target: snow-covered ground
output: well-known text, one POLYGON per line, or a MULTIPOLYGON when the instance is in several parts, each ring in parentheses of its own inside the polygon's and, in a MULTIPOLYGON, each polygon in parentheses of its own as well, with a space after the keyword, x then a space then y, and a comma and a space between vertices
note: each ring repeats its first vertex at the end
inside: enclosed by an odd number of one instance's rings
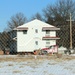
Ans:
POLYGON ((75 75, 75 59, 69 60, 63 60, 60 58, 56 58, 58 59, 33 59, 21 61, 19 61, 16 59, 18 61, 12 61, 14 60, 8 61, 2 61, 4 60, 0 61, 0 75, 75 75))

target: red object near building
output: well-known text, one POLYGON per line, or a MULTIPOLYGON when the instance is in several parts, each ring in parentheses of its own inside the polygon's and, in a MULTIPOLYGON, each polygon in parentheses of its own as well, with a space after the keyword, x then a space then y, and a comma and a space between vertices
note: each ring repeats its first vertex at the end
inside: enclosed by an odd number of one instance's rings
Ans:
POLYGON ((49 53, 53 53, 51 54, 59 52, 58 51, 58 46, 57 45, 53 45, 48 48, 42 48, 42 50, 45 50, 49 53))

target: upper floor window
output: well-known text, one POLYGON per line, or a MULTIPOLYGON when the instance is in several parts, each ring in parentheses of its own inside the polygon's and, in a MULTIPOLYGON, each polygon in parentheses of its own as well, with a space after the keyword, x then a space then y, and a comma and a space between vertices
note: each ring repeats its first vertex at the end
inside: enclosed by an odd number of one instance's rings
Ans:
POLYGON ((38 45, 38 41, 35 41, 35 44, 38 45))
POLYGON ((35 32, 38 33, 38 29, 35 29, 35 32))
POLYGON ((23 34, 27 34, 27 30, 23 30, 23 34))
POLYGON ((46 34, 50 34, 50 31, 48 30, 46 30, 46 34))
POLYGON ((50 36, 50 31, 48 30, 46 30, 46 36, 50 36))

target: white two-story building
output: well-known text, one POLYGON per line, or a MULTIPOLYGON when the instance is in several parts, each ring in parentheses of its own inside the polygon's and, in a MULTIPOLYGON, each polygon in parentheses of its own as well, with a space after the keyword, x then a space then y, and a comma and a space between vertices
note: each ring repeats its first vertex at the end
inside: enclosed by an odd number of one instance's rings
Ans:
POLYGON ((56 45, 56 40, 60 39, 60 38, 56 36, 56 31, 61 29, 59 28, 58 28, 52 25, 46 23, 36 19, 23 25, 19 26, 13 30, 17 30, 17 52, 33 52, 35 50, 44 48, 48 47, 52 45, 56 45))

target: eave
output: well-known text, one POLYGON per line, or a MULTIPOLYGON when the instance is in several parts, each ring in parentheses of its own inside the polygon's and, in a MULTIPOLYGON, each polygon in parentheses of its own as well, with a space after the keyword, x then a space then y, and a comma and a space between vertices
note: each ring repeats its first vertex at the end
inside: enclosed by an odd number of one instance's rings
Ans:
POLYGON ((28 30, 28 27, 16 27, 18 28, 14 28, 13 30, 28 30))
POLYGON ((60 30, 60 28, 54 27, 43 27, 42 30, 60 30))
POLYGON ((58 37, 48 37, 50 36, 46 37, 46 36, 41 39, 46 40, 47 39, 54 40, 61 39, 58 37))

